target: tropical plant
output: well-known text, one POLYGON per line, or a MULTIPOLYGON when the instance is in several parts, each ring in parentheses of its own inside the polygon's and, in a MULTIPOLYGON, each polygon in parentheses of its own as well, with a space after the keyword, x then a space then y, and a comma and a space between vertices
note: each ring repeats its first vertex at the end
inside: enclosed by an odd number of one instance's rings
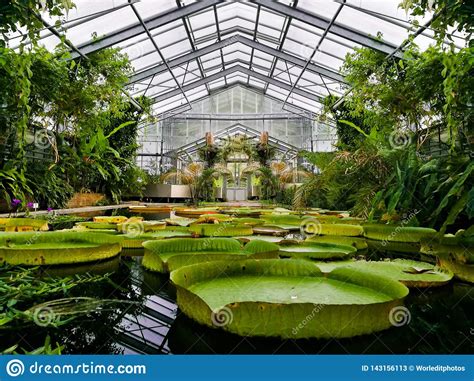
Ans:
POLYGON ((20 0, 10 1, 8 5, 2 4, 1 10, 0 27, 0 33, 3 37, 0 41, 0 47, 6 45, 9 33, 17 32, 23 28, 27 30, 22 39, 28 38, 30 41, 35 42, 39 36, 40 31, 45 27, 37 15, 46 12, 53 16, 61 16, 74 6, 73 2, 69 0, 20 0))
POLYGON ((220 149, 218 145, 211 143, 210 143, 198 149, 198 155, 200 159, 200 160, 204 162, 207 168, 211 168, 218 162, 220 154, 220 149))
POLYGON ((226 320, 226 324, 220 324, 218 328, 243 336, 260 336, 290 338, 342 338, 375 332, 392 327, 386 310, 402 304, 409 291, 400 282, 364 271, 345 268, 338 268, 325 275, 312 263, 306 260, 289 260, 269 259, 264 261, 251 259, 238 261, 216 261, 181 267, 171 273, 171 279, 177 290, 177 298, 180 310, 185 314, 200 323, 215 328, 216 310, 226 320), (330 299, 325 291, 327 283, 338 292, 331 295, 330 299), (354 305, 353 295, 357 295, 358 304, 354 305), (247 294, 247 301, 242 302, 240 297, 247 294), (276 312, 281 318, 276 320, 272 318, 276 312), (226 319, 230 313, 233 319, 226 319), (308 324, 299 324, 304 320, 308 324), (227 292, 222 292, 223 286, 227 292), (314 306, 318 306, 317 313, 314 306))
POLYGON ((280 190, 282 191, 285 185, 285 184, 289 184, 299 182, 301 178, 306 178, 310 175, 307 171, 296 168, 290 165, 285 162, 272 162, 270 165, 273 174, 278 181, 280 190))
POLYGON ((180 169, 171 169, 167 172, 161 175, 160 180, 165 183, 167 182, 171 182, 175 184, 188 185, 190 192, 191 197, 194 203, 196 203, 198 199, 198 193, 197 195, 198 185, 199 181, 203 173, 204 169, 204 164, 197 162, 191 162, 186 165, 180 169))
POLYGON ((270 145, 269 145, 267 141, 261 141, 256 144, 254 152, 253 158, 259 162, 261 166, 265 166, 269 164, 275 157, 276 153, 276 148, 270 145))
POLYGON ((242 154, 246 156, 248 162, 255 156, 254 146, 252 143, 252 138, 245 135, 236 135, 234 136, 230 136, 226 138, 221 140, 220 156, 220 160, 226 162, 234 155, 238 154, 242 154))

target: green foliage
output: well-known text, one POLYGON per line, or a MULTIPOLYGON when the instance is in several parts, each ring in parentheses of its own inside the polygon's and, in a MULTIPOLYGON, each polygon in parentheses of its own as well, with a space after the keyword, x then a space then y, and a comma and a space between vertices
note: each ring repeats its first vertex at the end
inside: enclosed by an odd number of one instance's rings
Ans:
POLYGON ((75 5, 69 0, 11 0, 9 1, 3 1, 0 5, 0 33, 3 37, 0 41, 0 47, 5 46, 6 37, 10 33, 17 32, 22 28, 26 28, 26 33, 22 39, 28 38, 35 43, 39 35, 39 32, 44 26, 39 18, 35 16, 47 11, 52 16, 61 16, 75 5))
POLYGON ((473 31, 474 23, 473 15, 474 11, 474 6, 470 0, 436 0, 432 1, 428 0, 403 0, 401 5, 405 10, 410 11, 413 16, 421 16, 430 11, 441 16, 434 19, 430 26, 435 33, 435 36, 440 43, 447 39, 452 41, 452 37, 448 32, 453 29, 459 32, 467 34, 466 39, 472 43, 471 36, 473 31))
POLYGON ((105 49, 90 55, 88 60, 79 62, 62 60, 65 56, 64 47, 60 46, 56 55, 40 47, 19 54, 7 48, 0 49, 0 102, 6 106, 0 115, 0 132, 4 138, 0 142, 0 176, 5 179, 0 189, 0 197, 8 200, 12 198, 31 199, 40 202, 42 207, 63 207, 74 191, 90 190, 109 194, 116 203, 123 193, 141 194, 146 176, 135 164, 137 146, 136 141, 138 121, 148 112, 151 103, 145 98, 138 98, 137 102, 142 105, 143 111, 138 111, 122 93, 122 86, 127 83, 131 68, 128 58, 115 49, 105 49), (31 151, 39 148, 47 155, 51 155, 52 159, 41 162, 30 160, 31 151), (37 132, 32 145, 27 139, 33 126, 37 132), (37 135, 44 140, 37 140, 37 135))
POLYGON ((106 276, 78 275, 58 279, 46 277, 42 278, 38 268, 31 268, 25 269, 17 267, 13 268, 5 267, 0 267, 0 287, 3 291, 0 295, 0 329, 20 327, 28 320, 24 312, 39 303, 53 300, 59 296, 67 296, 70 290, 82 284, 103 282, 107 278, 106 276))
POLYGON ((201 160, 205 163, 207 168, 211 168, 218 162, 220 154, 220 148, 215 144, 206 144, 206 145, 200 148, 199 147, 198 153, 200 160, 201 160))
POLYGON ((410 225, 430 226, 444 231, 465 227, 465 221, 472 217, 471 209, 473 194, 473 168, 468 153, 472 144, 472 127, 474 120, 472 105, 474 101, 474 49, 468 46, 458 49, 440 43, 447 37, 446 29, 457 22, 458 30, 467 32, 473 21, 465 16, 473 8, 464 1, 445 0, 435 1, 416 0, 404 2, 403 6, 417 15, 423 14, 432 4, 436 11, 442 11, 434 23, 439 29, 435 32, 439 43, 422 52, 412 43, 405 49, 403 59, 393 58, 387 59, 385 54, 363 47, 346 57, 342 71, 353 90, 335 110, 331 108, 338 99, 329 96, 325 101, 326 111, 335 119, 339 136, 338 151, 327 154, 302 154, 319 170, 295 193, 294 206, 301 207, 306 205, 339 209, 351 209, 354 214, 374 220, 393 222, 409 220, 410 225), (446 131, 448 154, 434 158, 424 146, 432 131, 446 131))
POLYGON ((268 143, 260 142, 256 144, 255 149, 253 153, 253 158, 259 162, 261 166, 266 166, 274 159, 276 154, 276 150, 275 147, 271 146, 268 143))

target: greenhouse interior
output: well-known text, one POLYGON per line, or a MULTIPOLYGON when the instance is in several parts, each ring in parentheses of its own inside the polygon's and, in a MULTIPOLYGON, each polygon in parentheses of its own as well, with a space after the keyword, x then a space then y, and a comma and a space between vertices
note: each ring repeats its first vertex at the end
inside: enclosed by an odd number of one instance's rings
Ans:
POLYGON ((474 325, 474 148, 474 6, 469 0, 232 0, 13 0, 0 3, 0 354, 474 354, 474 325))

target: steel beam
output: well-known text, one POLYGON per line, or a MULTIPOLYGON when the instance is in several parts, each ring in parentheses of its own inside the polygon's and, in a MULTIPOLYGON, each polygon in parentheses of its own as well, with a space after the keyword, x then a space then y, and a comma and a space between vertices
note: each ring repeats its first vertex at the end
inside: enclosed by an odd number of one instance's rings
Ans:
MULTIPOLYGON (((274 101, 283 103, 283 100, 271 95, 265 94, 262 89, 250 84, 247 85, 246 82, 241 81, 237 81, 225 86, 225 85, 212 89, 210 95, 206 95, 192 101, 193 103, 201 101, 211 96, 228 90, 240 86, 259 95, 264 96, 274 101)), ((312 111, 301 106, 289 105, 296 110, 286 110, 303 118, 314 120, 315 116, 312 111)), ((172 112, 177 109, 183 106, 178 106, 160 114, 159 118, 161 121, 175 116, 176 115, 172 112)))
MULTIPOLYGON (((278 58, 291 63, 297 66, 303 67, 307 64, 305 60, 287 53, 281 51, 248 38, 240 35, 237 35, 205 47, 167 62, 170 67, 176 67, 194 60, 198 57, 205 55, 218 50, 235 43, 240 43, 278 58)), ((343 76, 338 73, 319 65, 312 63, 310 63, 307 68, 311 72, 322 75, 333 80, 344 83, 345 82, 343 76)), ((159 65, 135 74, 131 77, 129 83, 133 83, 141 81, 153 75, 158 75, 167 71, 166 65, 159 65)))
MULTIPOLYGON (((242 64, 243 66, 247 66, 248 61, 239 58, 231 60, 226 63, 228 66, 232 66, 235 64, 242 64)), ((314 82, 310 80, 306 80, 311 84, 306 86, 301 86, 301 88, 310 87, 319 87, 324 88, 324 83, 320 83, 314 82)), ((219 64, 206 68, 205 73, 210 72, 221 69, 221 65, 219 64)), ((253 66, 254 69, 258 69, 264 72, 268 71, 268 68, 259 65, 254 63, 253 66)), ((165 87, 161 84, 153 84, 147 86, 147 90, 157 87, 165 87)), ((198 69, 188 72, 197 78, 203 78, 195 74, 197 70, 198 69)), ((139 95, 142 90, 132 93, 133 96, 139 95)), ((173 89, 173 87, 166 86, 167 89, 173 89)), ((336 90, 333 91, 340 95, 341 93, 336 90)), ((277 74, 273 78, 279 79, 277 74)), ((184 79, 185 75, 183 75, 183 79, 182 84, 184 84, 184 79)), ((292 80, 290 78, 290 84, 292 84, 292 80)), ((235 52, 241 52, 239 49, 235 52)))
MULTIPOLYGON (((225 0, 201 0, 178 9, 173 9, 169 11, 156 15, 144 20, 146 27, 150 30, 173 22, 196 13, 223 2, 225 0)), ((97 39, 78 46, 78 49, 84 54, 88 54, 111 46, 144 33, 141 23, 139 22, 113 32, 97 39)), ((78 57, 77 53, 72 53, 72 58, 76 58, 78 57)))
MULTIPOLYGON (((291 17, 314 27, 324 30, 330 25, 330 19, 317 15, 306 10, 293 8, 280 2, 269 0, 250 0, 250 2, 264 7, 284 16, 291 17)), ((334 23, 331 27, 330 32, 333 34, 359 44, 390 55, 397 47, 396 45, 378 39, 360 31, 345 25, 338 23, 334 23)), ((400 53, 397 54, 401 57, 400 53)))
MULTIPOLYGON (((238 72, 246 75, 250 75, 255 78, 266 83, 279 87, 288 91, 292 91, 292 86, 286 83, 253 71, 240 65, 237 65, 225 70, 214 74, 202 79, 195 81, 183 86, 182 89, 186 92, 221 78, 238 72)), ((324 97, 308 92, 299 88, 293 89, 294 93, 313 101, 318 102, 323 102, 324 97)), ((181 94, 181 89, 177 89, 163 93, 153 98, 153 104, 176 96, 181 94)))

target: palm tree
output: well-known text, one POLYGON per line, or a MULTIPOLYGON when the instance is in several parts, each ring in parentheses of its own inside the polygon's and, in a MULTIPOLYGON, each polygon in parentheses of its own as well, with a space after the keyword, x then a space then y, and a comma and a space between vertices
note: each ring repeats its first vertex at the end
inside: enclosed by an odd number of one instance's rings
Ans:
POLYGON ((273 162, 270 164, 270 168, 273 174, 277 179, 280 190, 283 190, 285 184, 295 183, 299 181, 300 178, 306 178, 310 176, 310 173, 304 170, 300 170, 287 164, 288 163, 282 162, 273 162))
POLYGON ((202 163, 196 162, 191 162, 181 169, 172 169, 161 176, 161 182, 167 182, 171 181, 176 184, 188 185, 193 203, 197 203, 198 199, 208 199, 212 192, 213 180, 218 178, 223 175, 232 177, 232 173, 224 165, 220 164, 215 165, 213 168, 206 168, 202 163))
POLYGON ((197 196, 196 192, 199 180, 202 175, 204 170, 204 164, 196 162, 191 162, 181 169, 174 168, 165 173, 161 175, 161 180, 163 183, 170 182, 170 181, 175 184, 185 185, 189 185, 190 194, 194 203, 197 199, 196 196, 197 196))

